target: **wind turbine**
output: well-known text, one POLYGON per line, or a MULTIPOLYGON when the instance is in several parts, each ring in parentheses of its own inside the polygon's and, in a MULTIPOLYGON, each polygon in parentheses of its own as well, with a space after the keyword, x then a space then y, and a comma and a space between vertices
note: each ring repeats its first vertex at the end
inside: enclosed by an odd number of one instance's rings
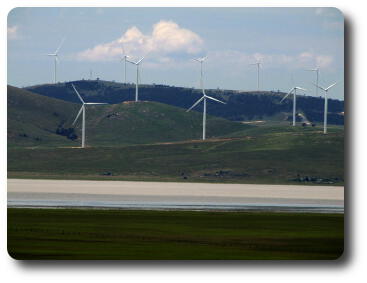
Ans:
POLYGON ((226 103, 214 98, 209 96, 205 94, 205 90, 202 90, 203 96, 192 105, 186 112, 188 112, 191 110, 202 101, 204 102, 203 105, 203 135, 202 139, 205 140, 206 138, 206 99, 210 99, 214 101, 219 102, 223 104, 227 104, 226 103))
POLYGON ((129 58, 128 54, 127 56, 126 54, 123 46, 122 45, 123 57, 122 56, 121 61, 124 61, 124 81, 125 85, 127 81, 126 78, 126 73, 127 75, 126 70, 126 64, 127 58, 129 58))
POLYGON ((324 97, 324 134, 328 133, 327 132, 327 120, 328 102, 328 97, 327 99, 328 90, 337 84, 338 83, 334 83, 325 88, 321 87, 322 86, 316 85, 316 86, 325 92, 324 97))
POLYGON ((144 58, 143 56, 141 59, 136 62, 131 61, 127 59, 125 60, 128 62, 132 64, 136 65, 136 72, 137 70, 136 77, 136 85, 135 100, 137 103, 138 99, 138 93, 139 77, 139 65, 142 61, 144 58))
POLYGON ((252 65, 257 65, 257 89, 259 92, 260 78, 260 73, 259 73, 261 62, 257 61, 256 63, 249 64, 252 65))
POLYGON ((207 95, 206 94, 203 85, 203 73, 202 64, 205 60, 208 57, 202 57, 204 58, 193 59, 196 61, 200 63, 201 65, 201 76, 200 83, 202 90, 202 92, 203 96, 192 105, 186 112, 188 112, 190 111, 197 105, 202 101, 203 101, 203 135, 202 139, 205 140, 206 138, 206 99, 210 99, 217 102, 221 103, 226 104, 226 103, 214 98, 207 95))
POLYGON ((60 44, 57 49, 56 49, 54 53, 47 54, 47 56, 51 56, 54 57, 54 82, 56 85, 57 81, 57 69, 58 57, 58 53, 65 39, 66 38, 63 38, 60 44))
POLYGON ((95 103, 87 102, 89 103, 84 102, 84 101, 81 96, 78 92, 73 84, 72 85, 72 86, 75 92, 81 101, 82 103, 82 105, 73 123, 71 124, 73 125, 75 124, 81 113, 83 113, 82 120, 82 148, 86 147, 85 146, 85 106, 88 105, 99 105, 108 104, 106 103, 95 103))
POLYGON ((286 94, 280 102, 280 103, 293 92, 293 124, 291 125, 295 126, 296 124, 296 116, 295 118, 296 112, 296 96, 297 90, 301 90, 306 91, 306 89, 299 87, 293 87, 288 94, 286 94))
POLYGON ((315 84, 316 86, 315 91, 316 89, 315 93, 317 97, 318 95, 318 89, 319 73, 320 69, 321 68, 317 67, 313 69, 307 69, 304 71, 309 71, 316 72, 316 80, 315 84))

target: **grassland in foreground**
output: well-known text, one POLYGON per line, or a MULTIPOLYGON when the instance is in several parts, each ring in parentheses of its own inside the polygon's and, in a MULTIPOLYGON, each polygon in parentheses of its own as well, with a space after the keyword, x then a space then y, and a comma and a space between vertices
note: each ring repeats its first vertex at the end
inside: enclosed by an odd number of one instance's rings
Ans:
POLYGON ((145 211, 62 209, 30 209, 8 208, 8 253, 16 259, 130 259, 153 260, 230 259, 336 259, 343 253, 344 241, 344 214, 326 214, 231 212, 145 211))

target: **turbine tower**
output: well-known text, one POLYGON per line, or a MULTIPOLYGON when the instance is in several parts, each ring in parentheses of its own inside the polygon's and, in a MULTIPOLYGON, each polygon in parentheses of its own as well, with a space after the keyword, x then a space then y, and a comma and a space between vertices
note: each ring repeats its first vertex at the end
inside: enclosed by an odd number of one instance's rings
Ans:
POLYGON ((319 88, 324 91, 324 129, 323 133, 326 134, 327 134, 327 120, 328 102, 328 97, 327 99, 328 90, 337 84, 338 83, 334 83, 328 86, 329 87, 324 88, 318 85, 315 85, 319 88))
POLYGON ((295 126, 296 124, 296 96, 297 90, 301 90, 306 91, 306 89, 299 87, 293 87, 288 94, 286 94, 280 102, 281 104, 282 102, 285 98, 287 98, 293 91, 293 121, 292 125, 295 126))
POLYGON ((255 63, 249 65, 257 65, 257 91, 259 91, 260 87, 260 74, 259 69, 260 71, 260 66, 262 63, 258 61, 255 63))
POLYGON ((63 38, 60 44, 57 49, 56 49, 54 53, 47 54, 47 56, 55 57, 54 58, 54 82, 56 85, 57 81, 57 69, 58 57, 58 53, 65 39, 66 38, 63 38))
POLYGON ((315 90, 315 95, 318 96, 320 95, 318 95, 319 75, 320 69, 321 68, 317 67, 313 69, 307 69, 304 71, 309 71, 316 72, 315 90))
POLYGON ((139 66, 142 61, 144 58, 143 56, 141 59, 136 62, 131 61, 127 59, 125 60, 128 62, 132 64, 136 65, 136 85, 135 100, 137 103, 138 99, 138 93, 139 77, 139 66))
POLYGON ((82 146, 80 147, 84 148, 85 146, 85 106, 88 105, 99 105, 108 104, 106 103, 95 103, 87 102, 89 103, 84 102, 84 101, 78 92, 73 84, 72 85, 72 86, 75 92, 79 98, 82 103, 82 105, 73 123, 71 124, 73 125, 75 124, 81 113, 83 113, 82 120, 82 146))
POLYGON ((200 63, 201 65, 201 76, 200 83, 202 91, 203 96, 192 105, 186 112, 188 112, 190 111, 197 105, 202 101, 203 101, 203 134, 202 139, 205 140, 206 138, 206 99, 210 99, 217 102, 225 104, 225 103, 219 100, 214 98, 207 95, 206 94, 203 85, 203 73, 202 64, 207 57, 202 57, 204 58, 193 59, 196 61, 200 63))

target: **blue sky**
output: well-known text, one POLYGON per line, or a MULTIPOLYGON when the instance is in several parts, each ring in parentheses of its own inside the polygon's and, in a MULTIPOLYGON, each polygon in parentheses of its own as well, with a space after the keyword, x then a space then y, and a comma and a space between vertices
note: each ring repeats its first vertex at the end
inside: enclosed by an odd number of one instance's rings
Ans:
MULTIPOLYGON (((307 95, 315 95, 313 83, 316 74, 303 70, 309 68, 320 67, 320 84, 326 86, 336 81, 339 83, 330 93, 331 98, 344 99, 344 20, 342 14, 335 8, 16 8, 8 14, 8 83, 19 87, 51 82, 53 78, 53 60, 44 54, 53 53, 65 36, 65 40, 59 52, 58 81, 66 81, 88 78, 92 69, 94 78, 119 81, 124 81, 123 65, 120 59, 124 51, 134 59, 146 55, 141 68, 141 78, 143 83, 152 83, 191 87, 199 87, 199 65, 192 58, 209 56, 204 65, 204 83, 206 88, 214 88, 244 90, 257 90, 256 67, 249 65, 259 60, 263 63, 260 73, 260 89, 288 91, 293 83, 308 89, 307 95)), ((135 68, 128 64, 127 80, 131 82, 135 81, 135 68)))

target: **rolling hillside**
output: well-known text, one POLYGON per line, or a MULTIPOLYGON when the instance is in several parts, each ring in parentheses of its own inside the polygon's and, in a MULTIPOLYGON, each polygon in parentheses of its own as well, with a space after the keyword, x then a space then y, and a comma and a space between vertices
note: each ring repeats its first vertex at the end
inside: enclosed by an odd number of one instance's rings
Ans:
MULTIPOLYGON (((209 116, 207 126, 208 141, 201 141, 202 125, 202 114, 197 112, 187 113, 184 109, 156 102, 126 102, 117 104, 96 106, 87 106, 86 116, 87 136, 87 149, 74 148, 80 146, 81 121, 78 121, 74 129, 71 124, 81 105, 35 94, 25 90, 8 86, 8 178, 21 178, 102 179, 210 182, 292 184, 297 183, 342 185, 344 181, 344 128, 340 126, 329 126, 329 135, 323 135, 321 126, 311 127, 291 127, 286 123, 273 122, 272 124, 249 125, 209 116)), ((100 101, 100 99, 87 97, 85 101, 100 101)), ((214 103, 209 103, 207 108, 211 108, 214 103)))
MULTIPOLYGON (((226 102, 226 105, 215 103, 208 108, 208 113, 212 115, 235 121, 262 120, 284 120, 289 119, 292 111, 292 101, 289 99, 280 104, 280 100, 285 94, 281 92, 262 91, 258 92, 243 92, 228 90, 207 90, 207 94, 222 100, 226 102)), ((82 93, 89 99, 114 104, 133 100, 135 93, 135 85, 98 80, 82 80, 73 82, 82 93)), ((202 95, 197 89, 159 85, 141 85, 139 88, 139 99, 146 101, 154 101, 187 109, 202 95)), ((298 95, 297 100, 297 111, 304 114, 308 120, 315 123, 319 123, 323 121, 324 99, 308 96, 298 95)), ((26 89, 39 94, 64 100, 74 102, 78 102, 71 86, 71 81, 66 83, 50 84, 46 84, 27 87, 26 89)), ((336 124, 340 125, 344 124, 344 101, 329 99, 329 111, 328 120, 330 124, 336 124)))
MULTIPOLYGON (((137 103, 123 103, 110 105, 88 106, 86 110, 87 145, 91 146, 100 145, 109 146, 129 144, 139 144, 197 139, 201 138, 202 126, 202 114, 195 112, 188 113, 183 109, 155 102, 139 102, 137 103)), ((81 137, 81 118, 76 124, 74 129, 72 123, 81 105, 43 96, 18 88, 8 86, 8 146, 79 146, 81 137)), ((249 128, 250 126, 215 117, 208 117, 207 132, 207 137, 218 137, 249 128)), ((87 96, 86 101, 91 99, 87 96)), ((92 101, 101 101, 96 99, 92 101)))
POLYGON ((46 145, 71 145, 75 143, 61 135, 56 134, 56 129, 61 125, 70 122, 71 115, 78 110, 78 105, 60 100, 41 96, 19 88, 8 86, 7 91, 7 128, 8 146, 23 146, 46 145))

